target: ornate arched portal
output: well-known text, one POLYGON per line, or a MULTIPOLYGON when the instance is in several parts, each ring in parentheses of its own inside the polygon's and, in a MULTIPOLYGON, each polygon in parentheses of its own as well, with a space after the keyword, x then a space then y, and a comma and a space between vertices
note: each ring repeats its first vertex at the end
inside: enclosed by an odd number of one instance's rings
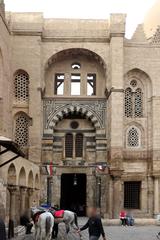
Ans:
MULTIPOLYGON (((63 174, 71 174, 71 182, 77 178, 77 182, 81 181, 84 176, 84 186, 85 187, 77 190, 83 191, 84 200, 81 204, 93 205, 96 198, 95 194, 96 180, 92 167, 97 162, 103 162, 107 160, 106 120, 106 98, 104 93, 106 85, 107 74, 105 61, 97 54, 87 49, 73 48, 58 52, 49 59, 45 67, 45 80, 43 96, 43 137, 42 152, 43 162, 49 165, 51 161, 55 165, 52 184, 49 184, 51 179, 49 176, 47 181, 45 175, 43 181, 47 183, 47 191, 46 195, 50 196, 53 195, 53 204, 60 204, 61 195, 60 190, 63 183, 59 177, 63 174), (77 77, 73 79, 79 82, 79 94, 72 94, 72 85, 73 75, 77 77), (89 96, 87 89, 89 82, 91 87, 95 90, 89 96), (61 84, 63 92, 58 93, 57 90, 61 84), (56 75, 60 76, 60 82, 56 75), (55 190, 54 194, 50 193, 55 190)), ((46 189, 42 189, 42 193, 46 191, 46 189)), ((72 205, 71 201, 68 205, 72 205)), ((46 174, 45 169, 43 174, 46 174)), ((51 201, 50 197, 47 198, 51 201)))

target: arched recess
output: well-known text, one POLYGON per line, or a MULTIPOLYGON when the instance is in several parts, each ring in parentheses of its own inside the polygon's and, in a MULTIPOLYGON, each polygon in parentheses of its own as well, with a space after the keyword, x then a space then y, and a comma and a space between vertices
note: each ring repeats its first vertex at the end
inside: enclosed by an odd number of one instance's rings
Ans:
POLYGON ((45 69, 44 80, 45 78, 44 86, 45 90, 44 92, 44 96, 50 97, 58 95, 69 96, 77 95, 89 96, 93 96, 95 95, 100 97, 105 96, 104 94, 106 85, 107 73, 107 69, 106 64, 104 60, 101 56, 94 52, 90 50, 83 48, 68 48, 70 49, 65 49, 56 53, 50 57, 47 61, 45 65, 45 69), (82 67, 73 68, 73 65, 81 66, 82 67), (76 81, 78 85, 75 86, 76 81), (101 88, 98 87, 99 84, 101 88))
POLYGON ((24 168, 25 167, 22 167, 19 174, 19 185, 22 186, 26 186, 26 172, 24 168))
POLYGON ((70 48, 68 49, 64 49, 56 53, 50 57, 47 61, 45 65, 45 70, 46 70, 53 64, 61 59, 64 59, 71 55, 74 57, 75 56, 77 57, 78 55, 82 55, 86 56, 91 59, 95 59, 104 69, 106 72, 107 67, 105 62, 103 58, 101 56, 94 52, 88 49, 84 48, 70 48))
POLYGON ((34 180, 33 173, 34 172, 30 171, 28 177, 28 186, 29 188, 33 188, 34 186, 34 180))
POLYGON ((29 75, 25 70, 19 69, 14 73, 13 78, 14 76, 14 87, 13 85, 14 93, 14 100, 18 103, 28 103, 29 99, 29 75))
POLYGON ((135 131, 133 130, 133 134, 135 132, 137 132, 138 139, 137 142, 138 140, 138 145, 135 146, 135 148, 144 148, 146 144, 145 139, 145 131, 142 125, 134 121, 130 122, 130 123, 126 125, 124 133, 125 134, 124 139, 125 137, 125 146, 126 148, 130 148, 130 146, 128 144, 128 135, 130 130, 132 133, 132 129, 134 129, 135 129, 135 131))
POLYGON ((9 166, 8 171, 8 180, 7 178, 8 182, 7 180, 8 185, 16 185, 16 179, 17 181, 16 176, 17 176, 16 171, 15 165, 13 163, 9 166))
POLYGON ((138 68, 134 68, 130 70, 125 74, 125 88, 126 86, 130 81, 134 79, 140 81, 142 85, 145 89, 145 94, 146 94, 148 98, 152 96, 152 84, 150 76, 145 72, 142 70, 138 68))
POLYGON ((147 99, 151 98, 152 94, 152 85, 151 80, 148 74, 141 70, 137 68, 134 68, 129 71, 125 74, 124 89, 125 89, 124 106, 124 115, 129 118, 134 118, 132 117, 140 118, 145 117, 147 112, 148 104, 148 103, 147 99))
POLYGON ((36 189, 40 189, 40 181, 39 176, 40 175, 36 174, 35 179, 35 187, 36 189))
POLYGON ((21 111, 21 112, 16 113, 15 117, 14 115, 14 137, 16 142, 25 152, 27 154, 28 147, 29 135, 29 131, 30 119, 28 115, 24 112, 21 111))

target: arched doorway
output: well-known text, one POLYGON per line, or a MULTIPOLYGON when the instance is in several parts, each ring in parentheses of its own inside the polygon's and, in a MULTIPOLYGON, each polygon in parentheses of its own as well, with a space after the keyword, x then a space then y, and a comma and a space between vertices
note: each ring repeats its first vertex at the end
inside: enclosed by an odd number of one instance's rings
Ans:
POLYGON ((77 216, 85 216, 86 212, 86 174, 75 174, 71 173, 73 174, 62 174, 61 179, 61 208, 63 209, 67 209, 75 212, 79 215, 77 216))

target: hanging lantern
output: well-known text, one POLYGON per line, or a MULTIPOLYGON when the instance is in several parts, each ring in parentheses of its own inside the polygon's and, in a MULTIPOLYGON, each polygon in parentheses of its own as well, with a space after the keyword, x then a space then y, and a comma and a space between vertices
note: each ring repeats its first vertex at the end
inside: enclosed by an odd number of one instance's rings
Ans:
POLYGON ((76 173, 74 176, 73 185, 76 186, 77 186, 77 178, 76 173))

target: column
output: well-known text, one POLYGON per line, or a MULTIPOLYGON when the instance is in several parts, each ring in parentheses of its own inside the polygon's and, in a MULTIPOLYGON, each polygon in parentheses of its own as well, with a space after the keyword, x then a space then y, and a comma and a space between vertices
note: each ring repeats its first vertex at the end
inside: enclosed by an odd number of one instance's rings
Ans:
POLYGON ((31 188, 29 188, 28 191, 28 201, 29 203, 28 204, 30 209, 34 204, 33 201, 33 196, 34 190, 31 188))
POLYGON ((108 208, 109 218, 112 219, 113 217, 113 180, 111 177, 109 184, 109 202, 108 206, 109 204, 108 208))
POLYGON ((21 207, 20 206, 21 212, 22 215, 26 209, 26 198, 27 188, 25 187, 20 187, 20 195, 21 199, 20 203, 21 207))
POLYGON ((8 189, 10 193, 10 207, 9 216, 11 220, 15 220, 16 216, 16 196, 17 192, 19 189, 15 186, 9 186, 8 189))
POLYGON ((122 187, 121 178, 120 176, 114 176, 113 185, 113 206, 112 204, 113 208, 113 218, 117 219, 118 217, 119 219, 119 214, 121 210, 123 207, 122 191, 122 187))
POLYGON ((159 178, 157 177, 155 177, 154 182, 154 215, 157 216, 155 215, 159 214, 159 178))

